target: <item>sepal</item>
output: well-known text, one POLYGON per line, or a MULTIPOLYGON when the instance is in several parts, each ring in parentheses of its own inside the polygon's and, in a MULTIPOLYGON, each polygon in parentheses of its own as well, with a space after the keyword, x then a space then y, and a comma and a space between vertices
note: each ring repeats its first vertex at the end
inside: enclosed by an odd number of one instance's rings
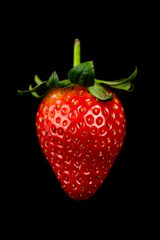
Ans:
POLYGON ((59 78, 56 72, 54 71, 47 81, 43 81, 36 75, 35 74, 34 80, 37 85, 33 89, 31 84, 30 86, 29 84, 29 89, 27 90, 18 90, 18 94, 21 96, 25 96, 31 94, 35 97, 37 98, 41 98, 45 96, 51 89, 55 87, 59 87, 66 88, 72 86, 72 83, 67 79, 68 80, 59 81, 59 78))
POLYGON ((101 100, 112 100, 113 98, 112 94, 109 93, 102 85, 98 84, 95 83, 94 86, 91 86, 86 89, 92 94, 92 95, 101 100))
POLYGON ((94 85, 95 76, 94 72, 94 68, 93 61, 89 61, 77 65, 71 69, 68 73, 68 78, 72 83, 76 83, 82 86, 89 87, 94 85))
POLYGON ((135 79, 137 75, 137 67, 136 67, 133 73, 127 78, 123 78, 118 80, 110 81, 101 80, 95 79, 95 82, 98 84, 103 84, 107 86, 108 87, 121 90, 128 91, 133 91, 134 87, 133 83, 130 82, 135 79))

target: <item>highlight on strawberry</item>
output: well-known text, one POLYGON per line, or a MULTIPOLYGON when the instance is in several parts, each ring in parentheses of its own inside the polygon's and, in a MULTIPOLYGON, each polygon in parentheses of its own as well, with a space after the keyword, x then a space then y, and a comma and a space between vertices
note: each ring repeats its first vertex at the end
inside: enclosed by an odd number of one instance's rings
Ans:
POLYGON ((73 67, 68 73, 67 79, 60 80, 55 70, 47 81, 43 81, 36 75, 34 78, 36 86, 29 85, 29 89, 24 91, 18 91, 19 96, 25 96, 31 93, 34 97, 42 99, 38 109, 36 117, 36 126, 38 139, 43 152, 47 160, 50 164, 61 185, 62 189, 66 192, 68 196, 75 200, 85 200, 94 195, 97 190, 102 184, 106 178, 111 168, 123 145, 126 133, 126 122, 124 110, 120 101, 113 91, 133 91, 134 87, 132 80, 137 76, 137 69, 127 78, 120 79, 113 81, 108 81, 97 79, 95 74, 93 61, 80 62, 80 41, 75 39, 73 54, 73 67))

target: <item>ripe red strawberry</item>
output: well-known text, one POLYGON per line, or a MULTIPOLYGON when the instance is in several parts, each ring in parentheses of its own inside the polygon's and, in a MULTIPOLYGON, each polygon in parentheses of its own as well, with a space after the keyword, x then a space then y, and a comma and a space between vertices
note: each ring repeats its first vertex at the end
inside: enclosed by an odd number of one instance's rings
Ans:
POLYGON ((19 95, 25 95, 29 93, 36 97, 44 97, 43 93, 47 92, 38 109, 36 120, 37 134, 41 147, 46 158, 50 164, 62 187, 68 196, 76 200, 85 200, 93 195, 104 181, 107 175, 122 147, 126 132, 126 121, 124 111, 121 102, 113 92, 108 88, 122 90, 131 91, 132 87, 131 81, 137 76, 137 68, 129 78, 113 81, 106 81, 95 79, 94 72, 93 62, 87 62, 80 64, 80 42, 76 39, 74 47, 74 67, 69 71, 67 80, 60 81, 55 71, 48 80, 43 82, 35 75, 35 81, 37 84, 36 88, 29 87, 29 91, 19 91, 19 95), (104 85, 108 86, 107 89, 104 85))
POLYGON ((89 93, 86 88, 78 85, 66 89, 58 88, 51 91, 44 99, 40 105, 37 114, 36 122, 38 138, 42 149, 54 172, 59 180, 64 191, 72 198, 78 200, 83 200, 93 195, 103 182, 115 160, 123 144, 126 132, 126 123, 123 108, 118 98, 113 94, 114 99, 106 102, 97 99, 89 93))

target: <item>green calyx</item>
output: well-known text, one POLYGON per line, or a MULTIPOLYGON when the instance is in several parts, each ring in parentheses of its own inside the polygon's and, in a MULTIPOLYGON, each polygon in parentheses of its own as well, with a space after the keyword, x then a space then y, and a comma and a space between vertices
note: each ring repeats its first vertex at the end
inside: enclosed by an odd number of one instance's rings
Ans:
POLYGON ((36 85, 33 89, 31 84, 30 86, 29 84, 29 89, 24 91, 18 90, 18 94, 21 96, 25 96, 31 93, 34 97, 39 98, 43 98, 49 91, 55 87, 63 88, 67 88, 73 86, 74 84, 78 84, 82 86, 85 86, 90 93, 97 98, 101 100, 112 100, 113 98, 112 94, 111 94, 106 90, 105 85, 108 88, 127 91, 133 91, 134 87, 132 81, 137 75, 137 66, 135 69, 133 73, 127 78, 111 81, 100 80, 95 78, 95 74, 93 61, 89 61, 81 63, 80 62, 80 41, 77 39, 75 39, 73 57, 73 67, 68 73, 68 79, 60 81, 58 76, 56 72, 54 71, 47 81, 43 81, 36 75, 35 74, 34 80, 36 84, 36 85))

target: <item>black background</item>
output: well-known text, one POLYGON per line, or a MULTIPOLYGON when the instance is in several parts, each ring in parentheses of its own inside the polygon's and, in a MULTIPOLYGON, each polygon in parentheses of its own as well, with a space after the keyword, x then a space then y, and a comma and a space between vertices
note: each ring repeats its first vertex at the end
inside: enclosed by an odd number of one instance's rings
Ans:
POLYGON ((22 229, 30 231, 38 223, 38 229, 43 230, 46 224, 50 230, 65 229, 68 236, 72 235, 72 231, 76 230, 82 234, 87 230, 88 234, 106 229, 106 234, 114 233, 111 227, 123 235, 127 235, 125 229, 134 235, 141 229, 143 233, 142 222, 147 221, 150 207, 146 211, 146 200, 151 193, 146 166, 151 163, 147 159, 146 150, 149 146, 143 143, 148 142, 145 136, 146 112, 144 84, 146 83, 146 67, 149 53, 146 49, 146 41, 148 34, 148 25, 146 15, 141 15, 142 11, 139 6, 132 4, 123 12, 118 6, 110 8, 104 5, 80 6, 79 2, 71 7, 67 5, 58 6, 54 4, 45 8, 43 6, 26 8, 22 7, 20 11, 16 11, 9 23, 8 33, 12 40, 9 44, 10 56, 9 61, 14 79, 14 101, 15 116, 13 117, 14 127, 10 127, 15 137, 11 139, 13 148, 7 169, 10 180, 10 187, 8 200, 11 207, 11 220, 17 215, 17 224, 22 229), (59 183, 51 169, 42 152, 36 135, 35 118, 40 101, 29 96, 25 98, 17 96, 16 89, 26 89, 30 83, 34 85, 33 77, 36 73, 42 80, 46 80, 55 69, 60 79, 65 79, 72 65, 73 57, 73 46, 75 37, 81 40, 81 62, 94 60, 96 78, 111 80, 130 76, 137 65, 138 71, 137 77, 134 81, 135 85, 135 92, 118 95, 125 110, 127 125, 127 134, 123 148, 110 172, 102 186, 93 197, 83 202, 77 202, 69 198, 61 188, 59 183))

